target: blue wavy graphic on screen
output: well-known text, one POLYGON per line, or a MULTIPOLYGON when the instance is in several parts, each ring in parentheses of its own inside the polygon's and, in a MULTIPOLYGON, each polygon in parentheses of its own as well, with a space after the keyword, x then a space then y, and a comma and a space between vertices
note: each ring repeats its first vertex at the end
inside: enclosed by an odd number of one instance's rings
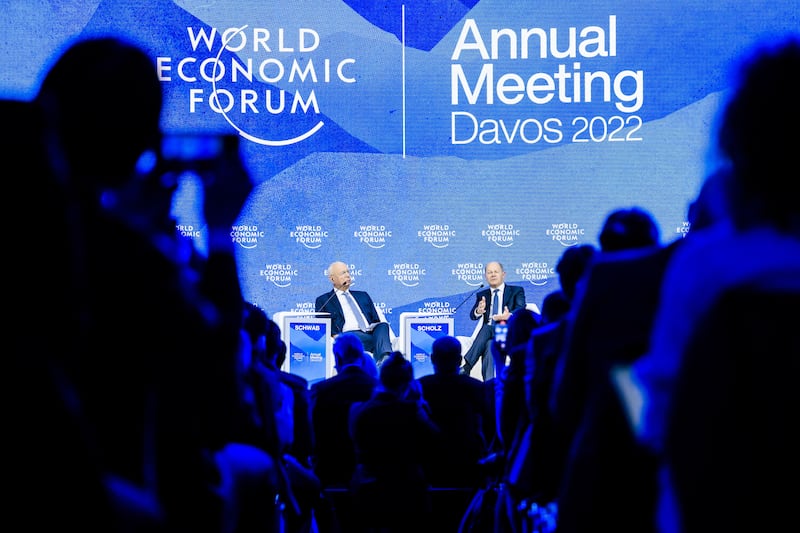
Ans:
POLYGON ((345 0, 346 3, 367 20, 397 37, 398 41, 403 39, 403 26, 416 29, 425 28, 424 32, 416 31, 405 34, 405 45, 412 48, 429 51, 441 40, 470 9, 477 4, 478 0, 457 1, 447 0, 421 0, 386 2, 379 3, 368 0, 345 0), (404 20, 397 16, 403 6, 407 15, 404 20))
MULTIPOLYGON (((315 0, 283 2, 237 0, 225 2, 107 0, 93 4, 68 2, 14 3, 14 15, 1 22, 4 36, 21 47, 0 58, 3 90, 32 95, 44 69, 68 41, 81 35, 116 34, 141 42, 154 57, 171 57, 173 81, 165 82, 164 127, 173 130, 198 129, 230 132, 232 128, 222 115, 205 106, 189 113, 191 82, 176 79, 177 60, 192 56, 187 29, 270 29, 275 47, 279 28, 295 30, 286 43, 297 46, 297 28, 310 28, 321 37, 314 58, 356 59, 342 68, 355 83, 319 83, 314 86, 321 113, 243 114, 235 122, 246 130, 274 140, 295 138, 325 123, 308 141, 279 147, 242 142, 242 155, 257 185, 239 221, 264 233, 252 247, 240 249, 241 277, 246 297, 271 311, 308 308, 316 295, 330 289, 322 270, 334 259, 350 260, 363 270, 358 284, 386 307, 396 333, 399 311, 415 311, 432 299, 455 306, 472 288, 449 273, 460 263, 501 257, 512 268, 507 281, 524 284, 529 301, 538 302, 557 283, 551 275, 540 286, 524 279, 513 267, 537 262, 553 267, 564 248, 547 237, 542 230, 557 222, 578 222, 586 234, 581 239, 592 243, 607 211, 620 206, 638 204, 654 213, 665 241, 672 239, 685 220, 685 210, 706 170, 705 154, 717 111, 727 88, 730 62, 762 37, 797 30, 797 8, 792 2, 722 0, 702 3, 648 1, 514 2, 509 0, 384 2, 315 0), (595 92, 593 102, 568 102, 571 92, 546 104, 489 105, 481 101, 467 107, 451 104, 454 63, 472 78, 487 62, 474 51, 452 57, 469 19, 487 40, 493 30, 519 32, 526 27, 581 32, 587 28, 602 29, 605 46, 611 47, 612 14, 616 56, 585 58, 513 58, 510 48, 500 48, 491 63, 496 76, 511 72, 525 79, 536 73, 608 72, 612 76, 625 70, 643 71, 643 103, 635 113, 641 120, 641 142, 540 143, 509 142, 455 144, 450 134, 454 107, 513 130, 520 119, 569 121, 574 116, 607 118, 619 112, 595 92), (513 247, 502 249, 480 237, 488 218, 487 193, 504 194, 502 216, 520 231, 513 247), (362 227, 378 224, 393 234, 382 247, 367 246, 352 237, 362 227), (421 264, 427 272, 417 284, 402 284, 388 275, 398 263, 421 264), (446 225, 453 236, 446 248, 433 247, 417 236, 424 226, 446 225), (315 247, 306 247, 291 235, 305 225, 320 228, 329 236, 315 247), (268 281, 262 271, 275 264, 290 270, 290 281, 279 286, 268 281)), ((282 80, 273 83, 253 82, 252 87, 261 98, 266 90, 290 92, 297 88, 282 80)), ((268 56, 248 49, 220 54, 224 63, 268 56)), ((457 332, 471 331, 468 302, 455 317, 457 332)), ((286 63, 308 61, 308 55, 298 51, 277 54, 286 63)), ((219 87, 235 93, 240 86, 225 78, 219 87)))

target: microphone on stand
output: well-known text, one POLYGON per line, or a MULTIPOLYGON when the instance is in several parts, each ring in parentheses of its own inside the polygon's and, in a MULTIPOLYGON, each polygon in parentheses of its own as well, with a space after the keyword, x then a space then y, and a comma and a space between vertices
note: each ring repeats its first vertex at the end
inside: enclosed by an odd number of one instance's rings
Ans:
MULTIPOLYGON (((334 287, 332 295, 328 298, 320 308, 320 310, 324 309, 331 300, 337 295, 336 290, 334 287)), ((353 282, 352 281, 348 283, 343 284, 345 285, 344 286, 342 290, 346 290, 349 289, 349 286, 353 286, 353 282)), ((325 311, 321 311, 319 312, 323 312, 325 311)))
POLYGON ((451 314, 455 314, 458 309, 468 300, 472 297, 481 289, 485 286, 482 282, 477 288, 470 293, 449 313, 451 314))

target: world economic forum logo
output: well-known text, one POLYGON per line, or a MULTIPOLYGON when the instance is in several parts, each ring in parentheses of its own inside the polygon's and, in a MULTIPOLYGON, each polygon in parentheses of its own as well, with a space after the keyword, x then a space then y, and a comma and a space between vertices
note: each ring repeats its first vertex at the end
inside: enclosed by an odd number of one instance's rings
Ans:
POLYGON ((548 237, 555 241, 559 242, 562 246, 569 247, 579 244, 585 235, 585 229, 574 223, 553 223, 545 232, 548 237))
POLYGON ((265 232, 259 229, 257 225, 234 225, 230 234, 232 242, 239 244, 242 248, 249 249, 257 248, 258 239, 265 237, 265 232))
POLYGON ((300 244, 309 249, 317 249, 321 247, 324 239, 329 238, 329 232, 320 225, 296 225, 294 230, 290 232, 290 237, 300 244))
POLYGON ((280 288, 285 288, 290 286, 292 282, 298 275, 298 270, 290 264, 285 264, 275 263, 265 265, 264 268, 259 270, 259 275, 267 281, 280 288))
POLYGON ((358 229, 353 232, 353 237, 357 239, 360 243, 366 244, 369 247, 375 249, 379 249, 384 247, 388 241, 393 236, 393 232, 384 225, 361 225, 358 229))
POLYGON ((546 262, 538 261, 532 261, 530 262, 523 262, 520 266, 515 269, 515 273, 519 278, 536 286, 543 286, 547 284, 550 277, 555 276, 555 268, 551 266, 546 262))
POLYGON ((462 262, 464 263, 459 263, 453 268, 451 268, 451 275, 457 279, 457 280, 465 282, 469 287, 478 287, 484 282, 484 271, 485 269, 483 263, 462 262))
POLYGON ((451 238, 456 237, 456 231, 447 224, 424 224, 422 228, 417 231, 417 235, 422 241, 422 242, 431 244, 435 248, 444 248, 448 247, 451 238))
POLYGON ((520 230, 515 228, 513 224, 488 224, 486 229, 482 230, 481 235, 489 241, 500 247, 505 248, 513 246, 515 237, 520 237, 520 230))
POLYGON ((426 274, 426 269, 418 263, 396 263, 387 271, 387 275, 392 279, 399 282, 406 287, 415 287, 419 285, 421 280, 426 274))
POLYGON ((304 131, 284 138, 257 132, 253 122, 243 126, 245 117, 266 114, 264 121, 274 127, 263 129, 273 132, 288 116, 317 116, 322 112, 315 88, 318 84, 354 84, 357 80, 354 73, 356 60, 351 57, 323 57, 319 52, 321 36, 314 28, 302 27, 291 30, 281 27, 270 29, 245 25, 220 31, 215 28, 187 27, 187 38, 191 52, 184 58, 159 56, 156 60, 160 80, 167 83, 178 81, 188 84, 187 107, 192 114, 207 108, 220 115, 242 137, 257 144, 276 147, 292 145, 306 140, 321 130, 325 123, 320 118, 304 131))

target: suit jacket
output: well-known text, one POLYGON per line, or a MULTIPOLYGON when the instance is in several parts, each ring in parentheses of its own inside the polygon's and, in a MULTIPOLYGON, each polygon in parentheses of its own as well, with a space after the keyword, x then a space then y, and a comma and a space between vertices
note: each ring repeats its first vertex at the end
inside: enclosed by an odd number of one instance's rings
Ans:
MULTIPOLYGON (((337 296, 335 296, 335 288, 315 298, 315 312, 328 312, 331 316, 331 335, 334 336, 342 332, 345 321, 344 312, 337 296)), ((381 321, 372 299, 366 291, 349 290, 353 296, 369 324, 375 323, 381 321)))
MULTIPOLYGON (((503 293, 503 300, 501 304, 501 310, 508 306, 509 311, 513 313, 516 309, 524 308, 526 305, 524 287, 506 284, 503 293)), ((472 320, 475 315, 475 311, 482 297, 486 299, 486 309, 483 315, 483 324, 488 324, 491 317, 491 311, 492 289, 488 288, 477 293, 475 302, 469 315, 472 320)))
POLYGON ((370 399, 378 381, 366 373, 363 369, 353 366, 348 366, 332 377, 313 383, 310 388, 311 404, 311 414, 314 437, 314 470, 324 486, 345 486, 349 483, 355 467, 355 454, 353 445, 348 432, 348 418, 351 405, 356 402, 366 401, 370 399))

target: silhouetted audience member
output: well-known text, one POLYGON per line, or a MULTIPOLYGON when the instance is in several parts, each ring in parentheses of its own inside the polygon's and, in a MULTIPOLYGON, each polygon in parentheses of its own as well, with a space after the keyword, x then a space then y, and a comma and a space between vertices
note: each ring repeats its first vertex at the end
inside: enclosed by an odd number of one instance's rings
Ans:
POLYGON ((287 346, 281 338, 280 327, 272 320, 268 320, 267 324, 266 347, 265 353, 267 357, 265 364, 277 372, 280 382, 291 391, 293 399, 293 427, 292 440, 286 451, 290 455, 306 468, 311 468, 311 459, 313 452, 313 430, 311 422, 310 394, 308 381, 302 376, 281 370, 286 357, 287 346))
POLYGON ((318 480, 309 467, 290 454, 297 434, 295 423, 297 416, 296 397, 291 387, 285 383, 277 366, 278 352, 286 347, 282 343, 278 326, 269 318, 264 310, 249 302, 245 302, 244 328, 250 339, 251 353, 245 369, 246 382, 251 387, 252 399, 250 403, 253 421, 247 442, 252 442, 268 452, 275 459, 278 482, 278 494, 286 508, 281 515, 285 520, 285 526, 288 531, 297 532, 309 531, 314 507, 318 500, 321 488, 318 480))
POLYGON ((16 228, 30 216, 31 201, 35 198, 38 208, 37 223, 48 228, 47 247, 24 231, 9 230, 4 243, 9 259, 6 263, 6 274, 13 283, 37 280, 7 292, 5 300, 9 315, 5 322, 9 341, 3 348, 8 362, 3 387, 8 399, 4 412, 5 451, 10 459, 4 469, 9 495, 5 501, 5 521, 16 529, 31 531, 83 530, 122 531, 122 525, 145 532, 146 518, 158 509, 143 509, 122 519, 105 483, 106 476, 92 429, 87 423, 72 377, 64 371, 69 359, 80 347, 78 329, 81 313, 75 303, 78 288, 76 284, 79 251, 74 240, 75 225, 64 175, 57 162, 58 145, 47 139, 44 117, 35 104, 26 101, 0 100, 0 115, 4 121, 0 133, 0 158, 5 166, 7 179, 13 179, 14 198, 3 212, 4 228, 16 228), (141 516, 134 527, 134 514, 141 516))
POLYGON ((251 303, 247 303, 248 311, 244 324, 255 340, 251 372, 259 405, 260 419, 274 418, 274 422, 265 419, 267 428, 277 428, 264 434, 275 433, 278 438, 264 444, 276 456, 287 483, 286 503, 291 503, 285 514, 287 531, 301 533, 313 531, 317 526, 317 519, 331 520, 331 511, 322 497, 321 483, 311 467, 311 457, 312 435, 310 429, 310 408, 307 381, 300 376, 281 371, 280 366, 286 352, 286 346, 281 337, 280 329, 275 322, 267 317, 266 312, 251 303), (308 450, 303 453, 297 454, 297 450, 308 450))
POLYGON ((432 505, 429 487, 430 450, 437 449, 442 432, 430 417, 430 409, 422 395, 419 383, 414 379, 412 364, 399 352, 392 352, 380 367, 380 382, 371 399, 352 405, 349 417, 349 428, 356 452, 356 468, 350 485, 361 528, 397 533, 425 529, 432 518, 432 505))
MULTIPOLYGON (((141 48, 116 38, 96 38, 72 42, 46 74, 34 102, 44 110, 51 135, 62 148, 64 174, 75 199, 75 237, 72 243, 80 249, 81 262, 76 281, 81 321, 76 333, 80 347, 64 365, 94 436, 102 466, 113 494, 139 493, 157 503, 164 527, 175 530, 220 532, 231 504, 219 490, 218 482, 228 473, 219 471, 218 454, 246 453, 258 457, 257 448, 227 448, 235 434, 234 414, 241 408, 237 354, 239 349, 242 299, 229 231, 253 185, 239 160, 224 162, 225 179, 205 188, 204 214, 209 228, 209 254, 200 271, 190 270, 168 209, 173 189, 164 188, 157 173, 140 172, 136 166, 144 152, 158 152, 160 138, 161 88, 153 61, 141 48), (224 181, 224 195, 216 191, 224 181)), ((268 476, 268 456, 263 463, 252 461, 250 467, 268 476)))
POLYGON ((336 337, 333 346, 336 374, 324 380, 313 383, 310 389, 313 431, 315 436, 313 460, 314 470, 322 483, 323 487, 348 487, 355 467, 355 454, 352 441, 348 432, 348 418, 351 405, 356 402, 365 401, 369 399, 378 383, 375 364, 364 352, 360 339, 354 334, 343 333, 336 337))
POLYGON ((596 253, 596 248, 590 243, 569 248, 563 252, 556 266, 560 287, 559 291, 550 293, 560 295, 555 301, 555 310, 551 309, 553 300, 545 299, 542 308, 542 324, 531 333, 525 356, 524 392, 528 418, 526 427, 521 437, 515 440, 511 462, 508 466, 508 488, 520 514, 528 511, 524 506, 536 505, 544 506, 555 502, 567 451, 567 439, 556 429, 549 407, 549 397, 552 387, 554 370, 562 349, 566 328, 566 316, 570 310, 577 285, 583 278, 596 253))
POLYGON ((265 311, 251 302, 244 302, 242 329, 248 341, 243 347, 241 366, 247 391, 246 407, 248 410, 241 425, 243 434, 242 439, 254 443, 270 452, 274 457, 279 458, 290 445, 293 434, 293 421, 279 418, 291 412, 291 401, 287 402, 287 408, 283 408, 286 390, 280 383, 279 375, 270 362, 273 356, 268 354, 270 342, 275 349, 274 341, 268 340, 270 319, 265 311))
POLYGON ((632 364, 633 371, 614 374, 627 403, 637 437, 662 460, 659 518, 659 531, 759 530, 775 532, 794 520, 792 509, 796 491, 783 489, 784 483, 798 472, 796 432, 790 428, 798 413, 798 401, 785 375, 796 369, 796 361, 785 365, 785 358, 796 356, 797 337, 783 314, 774 320, 785 327, 776 330, 759 316, 743 322, 735 316, 748 310, 739 308, 732 314, 729 304, 760 301, 775 304, 768 312, 792 313, 800 291, 800 205, 787 189, 787 177, 797 174, 797 148, 800 144, 800 101, 796 97, 800 82, 800 38, 796 34, 768 45, 759 45, 745 58, 730 97, 723 108, 716 143, 731 172, 726 176, 724 193, 730 206, 729 217, 701 231, 690 231, 667 265, 648 352, 632 364), (694 373, 706 368, 714 373, 704 372, 700 383, 692 383, 694 373))
POLYGON ((564 251, 556 266, 556 271, 558 275, 560 287, 569 304, 570 310, 579 285, 596 254, 597 248, 589 244, 583 244, 568 249, 564 251))
POLYGON ((501 464, 500 487, 495 514, 495 532, 509 531, 513 526, 511 521, 516 518, 511 508, 516 504, 507 489, 509 467, 513 462, 513 452, 520 448, 519 440, 523 438, 528 424, 528 412, 526 404, 524 383, 526 350, 532 332, 541 325, 539 315, 525 307, 513 312, 509 318, 506 346, 502 348, 495 340, 492 344, 491 351, 498 373, 494 381, 496 421, 499 447, 493 451, 500 456, 501 464))
MULTIPOLYGON (((558 431, 563 431, 571 446, 558 497, 559 531, 580 531, 602 521, 612 520, 619 531, 639 532, 652 531, 654 527, 656 477, 654 456, 636 443, 626 421, 623 407, 614 391, 608 372, 614 365, 634 361, 646 352, 664 271, 670 259, 685 239, 679 238, 666 245, 642 246, 601 253, 593 262, 578 292, 568 324, 568 334, 551 399, 558 431), (631 506, 630 510, 620 517, 618 510, 620 500, 631 506)), ((701 192, 689 206, 690 232, 700 230, 712 218, 708 195, 701 192)))
POLYGON ((441 447, 431 450, 430 482, 436 487, 469 487, 476 488, 482 484, 484 473, 478 462, 488 454, 488 445, 483 430, 489 407, 481 380, 458 372, 462 361, 461 344, 457 338, 450 336, 437 338, 432 344, 431 361, 435 372, 418 378, 424 397, 430 408, 432 418, 442 431, 441 447))
POLYGON ((608 214, 598 237, 599 244, 602 251, 609 252, 633 249, 657 245, 660 239, 659 229, 652 214, 642 208, 635 206, 634 207, 617 209, 608 214))
MULTIPOLYGON (((311 421, 310 393, 308 380, 299 375, 281 370, 281 380, 293 389, 295 401, 295 415, 294 419, 295 431, 295 439, 292 446, 292 453, 302 464, 311 467, 314 447, 313 427, 311 421)), ((287 344, 281 339, 277 339, 277 345, 275 364, 276 368, 282 369, 287 357, 287 344)))
POLYGON ((525 351, 532 332, 541 325, 539 315, 526 307, 513 312, 508 321, 508 330, 506 347, 502 348, 495 342, 492 347, 492 354, 500 372, 495 382, 497 429, 500 441, 504 454, 509 451, 516 436, 521 421, 527 419, 527 413, 524 392, 525 351))
POLYGON ((554 430, 569 450, 558 490, 558 531, 583 531, 592 524, 613 523, 618 530, 643 533, 652 530, 653 479, 651 475, 651 458, 637 447, 625 430, 625 421, 613 395, 607 377, 610 366, 619 361, 630 361, 645 352, 663 270, 675 245, 661 246, 658 239, 658 231, 652 216, 641 208, 615 210, 609 215, 599 237, 602 253, 596 254, 583 280, 579 285, 566 323, 561 353, 556 364, 550 404, 554 430), (621 500, 629 509, 620 517, 619 508, 621 500))
MULTIPOLYGON (((607 217, 598 237, 601 253, 595 256, 586 278, 577 289, 568 323, 567 341, 564 347, 565 353, 559 360, 555 376, 553 405, 555 415, 570 435, 574 434, 583 414, 591 376, 597 375, 589 364, 593 359, 589 355, 592 350, 600 350, 614 354, 632 342, 627 338, 635 331, 649 331, 649 321, 640 311, 639 303, 635 306, 628 304, 619 307, 627 312, 633 321, 644 321, 645 326, 639 326, 633 330, 627 323, 623 328, 617 313, 605 311, 609 294, 617 294, 619 283, 627 285, 629 280, 619 276, 619 282, 612 287, 607 283, 590 283, 601 261, 612 262, 622 258, 643 253, 633 251, 644 248, 645 255, 659 246, 657 225, 649 213, 639 208, 624 208, 612 211, 607 217), (604 291, 599 299, 599 309, 592 309, 583 301, 597 290, 604 291), (600 338, 590 341, 585 336, 588 332, 582 324, 582 320, 590 321, 600 338), (615 325, 628 336, 623 337, 607 334, 607 326, 615 325), (613 345, 608 349, 599 344, 602 338, 613 345)), ((645 294, 634 291, 643 305, 656 305, 645 294)), ((632 349, 641 353, 642 343, 632 349)))
POLYGON ((541 313, 543 325, 557 322, 567 314, 570 308, 570 301, 562 289, 556 289, 545 295, 542 301, 541 313))

